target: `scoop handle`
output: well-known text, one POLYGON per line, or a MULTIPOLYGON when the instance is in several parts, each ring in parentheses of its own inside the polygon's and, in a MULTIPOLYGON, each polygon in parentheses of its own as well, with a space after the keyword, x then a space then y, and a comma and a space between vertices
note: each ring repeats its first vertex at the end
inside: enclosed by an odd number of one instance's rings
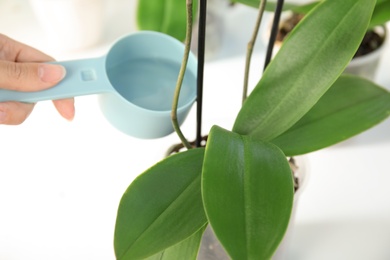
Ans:
POLYGON ((113 89, 107 77, 105 65, 105 60, 104 56, 99 58, 83 59, 77 60, 54 62, 50 62, 53 64, 59 64, 65 67, 66 71, 66 75, 64 79, 54 87, 40 91, 29 92, 25 92, 0 89, 0 102, 9 101, 16 101, 30 103, 46 100, 53 100, 85 95, 95 94, 112 91, 113 89))

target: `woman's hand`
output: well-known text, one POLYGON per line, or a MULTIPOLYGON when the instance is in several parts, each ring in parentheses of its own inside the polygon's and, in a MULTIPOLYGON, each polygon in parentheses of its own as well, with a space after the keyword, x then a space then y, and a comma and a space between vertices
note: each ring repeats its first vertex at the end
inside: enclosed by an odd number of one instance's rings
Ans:
MULTIPOLYGON (((0 34, 0 88, 4 89, 22 91, 36 91, 46 89, 55 85, 63 79, 66 72, 63 66, 43 63, 53 61, 53 58, 31 47, 13 40, 4 35, 0 34)), ((30 104, 17 102, 0 102, 0 124, 5 124, 14 125, 22 123, 26 119, 33 109, 34 104, 30 104)), ((55 100, 53 102, 56 108, 61 115, 68 120, 72 120, 75 114, 74 99, 55 100)))

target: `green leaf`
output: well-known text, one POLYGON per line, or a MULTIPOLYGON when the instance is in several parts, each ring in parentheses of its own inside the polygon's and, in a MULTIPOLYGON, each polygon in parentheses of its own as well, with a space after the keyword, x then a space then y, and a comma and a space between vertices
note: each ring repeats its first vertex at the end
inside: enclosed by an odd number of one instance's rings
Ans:
POLYGON ((207 222, 203 207, 200 188, 201 171, 203 162, 204 148, 199 148, 173 155, 160 162, 135 179, 126 191, 121 200, 118 211, 115 229, 114 245, 117 258, 123 260, 127 259, 132 260, 145 258, 157 253, 187 238, 204 226, 207 222))
MULTIPOLYGON (((284 2, 282 11, 286 11, 290 10, 294 12, 307 14, 305 13, 307 13, 314 7, 318 4, 318 1, 314 1, 309 3, 303 4, 285 3, 284 2)), ((234 2, 243 4, 251 7, 258 8, 259 8, 261 0, 233 0, 230 2, 234 2)), ((266 6, 266 11, 273 12, 275 11, 276 7, 276 2, 274 1, 267 1, 266 6)))
MULTIPOLYGON (((165 33, 181 41, 185 41, 186 31, 186 14, 187 16, 186 7, 186 0, 139 0, 137 10, 137 23, 140 30, 150 30, 165 33)), ((193 16, 195 20, 197 7, 198 0, 193 0, 193 16)))
POLYGON ((150 257, 146 258, 146 260, 184 260, 182 259, 189 260, 196 260, 200 245, 201 240, 206 226, 205 226, 188 238, 169 248, 157 254, 150 257))
MULTIPOLYGON (((369 28, 372 28, 378 25, 382 25, 390 20, 390 5, 389 7, 390 1, 388 0, 377 0, 375 8, 369 28)), ((289 3, 284 3, 282 11, 291 11, 295 13, 306 14, 319 4, 322 0, 313 1, 308 3, 303 4, 289 3)), ((233 2, 240 3, 251 7, 258 8, 261 0, 230 0, 233 2)), ((266 11, 274 12, 276 8, 276 2, 272 1, 267 1, 266 6, 266 11)))
POLYGON ((271 141, 276 145, 283 150, 286 155, 290 156, 308 153, 335 144, 367 130, 387 118, 390 114, 390 93, 376 85, 370 81, 354 76, 341 76, 330 89, 308 113, 290 129, 271 141))
MULTIPOLYGON (((390 0, 377 0, 375 7, 369 26, 370 29, 376 26, 384 24, 390 20, 390 0)), ((285 3, 283 7, 283 11, 287 11, 289 10, 295 13, 306 14, 309 12, 321 2, 319 1, 315 1, 310 3, 304 4, 295 4, 285 3)), ((266 5, 266 11, 274 12, 276 8, 276 3, 274 2, 268 1, 266 5)), ((255 7, 259 8, 260 0, 241 0, 244 2, 249 2, 246 4, 255 7)))
POLYGON ((336 80, 343 71, 356 52, 365 33, 375 4, 375 0, 344 0, 342 1, 324 1, 310 12, 289 35, 274 59, 269 65, 258 84, 245 102, 236 119, 233 130, 238 133, 253 136, 258 139, 271 140, 286 131, 311 109, 311 108, 336 80))
POLYGON ((291 8, 291 12, 292 11, 296 13, 306 14, 310 12, 313 8, 317 6, 320 2, 314 2, 312 3, 301 5, 296 6, 291 8))
POLYGON ((378 2, 374 10, 371 21, 369 27, 370 28, 372 28, 379 25, 383 25, 384 24, 390 20, 390 1, 388 0, 383 0, 385 1, 378 2))
MULTIPOLYGON (((295 13, 307 14, 309 12, 320 3, 318 2, 311 2, 313 3, 301 4, 284 4, 283 9, 283 11, 287 11, 289 10, 295 13)), ((267 2, 266 9, 268 11, 274 12, 276 8, 276 3, 274 2, 267 2)))
MULTIPOLYGON (((241 3, 242 4, 255 8, 259 8, 261 0, 232 0, 231 2, 241 3)), ((267 1, 266 6, 266 10, 269 11, 273 11, 275 10, 276 4, 275 2, 267 1)), ((300 5, 296 4, 284 3, 283 7, 283 11, 290 10, 300 5)))
POLYGON ((283 237, 289 222, 293 201, 293 183, 291 170, 286 158, 280 149, 272 144, 260 141, 254 141, 249 137, 236 134, 214 126, 211 130, 207 143, 202 176, 202 193, 205 210, 210 223, 217 237, 228 253, 234 259, 269 259, 275 251, 283 237))

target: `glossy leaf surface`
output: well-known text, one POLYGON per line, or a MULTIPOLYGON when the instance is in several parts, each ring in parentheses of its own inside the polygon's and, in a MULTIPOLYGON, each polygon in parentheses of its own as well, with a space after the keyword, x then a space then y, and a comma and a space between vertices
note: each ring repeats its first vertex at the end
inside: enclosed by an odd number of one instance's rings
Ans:
POLYGON ((176 244, 192 235, 207 223, 201 197, 201 176, 204 148, 191 150, 170 156, 152 167, 135 179, 126 191, 120 202, 116 222, 114 243, 117 260, 129 259, 133 260, 148 257, 176 244))
POLYGON ((144 260, 196 260, 200 245, 201 240, 206 226, 205 226, 188 238, 181 242, 157 254, 147 258, 144 260))
POLYGON ((307 114, 290 129, 273 140, 272 142, 282 149, 286 155, 292 156, 311 152, 334 144, 347 139, 364 131, 372 127, 390 116, 390 93, 376 85, 370 81, 353 76, 341 76, 331 88, 307 114))
POLYGON ((342 1, 324 1, 310 12, 289 35, 279 51, 264 73, 261 79, 244 104, 236 119, 233 130, 238 133, 245 135, 250 135, 262 140, 269 140, 273 139, 288 129, 307 113, 338 78, 354 55, 366 31, 376 0, 344 0, 342 1))
POLYGON ((269 143, 253 140, 249 137, 230 132, 215 126, 211 130, 207 143, 202 178, 202 192, 206 213, 210 224, 219 240, 232 258, 241 260, 250 259, 270 259, 283 237, 289 221, 293 200, 293 183, 291 171, 286 158, 279 148, 269 143))
MULTIPOLYGON (((186 34, 186 13, 186 0, 139 0, 137 10, 137 23, 140 30, 150 30, 165 33, 176 38, 181 41, 184 41, 186 34)), ((193 14, 194 20, 196 16, 197 4, 198 0, 193 0, 193 14)))

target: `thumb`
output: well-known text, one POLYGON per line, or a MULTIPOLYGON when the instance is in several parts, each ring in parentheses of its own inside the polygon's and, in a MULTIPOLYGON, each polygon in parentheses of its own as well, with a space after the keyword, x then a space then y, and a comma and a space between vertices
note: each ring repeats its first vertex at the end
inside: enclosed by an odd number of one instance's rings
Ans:
POLYGON ((64 78, 66 72, 64 67, 60 65, 49 64, 43 63, 22 63, 6 61, 0 61, 0 88, 5 89, 20 91, 36 91, 44 89, 51 87, 55 85, 64 78))

